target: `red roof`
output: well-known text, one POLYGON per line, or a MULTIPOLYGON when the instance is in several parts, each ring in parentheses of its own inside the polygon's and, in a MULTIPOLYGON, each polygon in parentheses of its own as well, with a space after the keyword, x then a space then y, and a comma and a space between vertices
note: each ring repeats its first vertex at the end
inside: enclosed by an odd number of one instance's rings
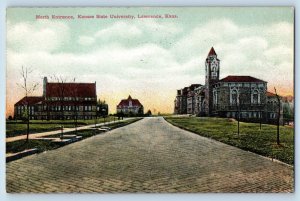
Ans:
POLYGON ((33 105, 38 103, 44 100, 44 97, 38 96, 28 96, 26 100, 26 97, 24 97, 15 104, 15 106, 23 105, 27 105, 27 101, 29 105, 33 105))
POLYGON ((209 52, 208 54, 208 58, 210 56, 217 55, 213 47, 212 47, 209 52))
POLYGON ((47 106, 56 106, 60 105, 75 106, 90 105, 95 105, 96 103, 96 101, 47 101, 47 106))
POLYGON ((129 101, 133 102, 132 103, 132 106, 142 106, 142 105, 139 101, 138 99, 132 99, 130 95, 129 96, 127 99, 122 99, 118 105, 116 106, 118 107, 129 106, 129 101))
MULTIPOLYGON (((271 92, 266 91, 268 92, 265 94, 269 97, 276 97, 276 94, 275 94, 271 92)), ((282 96, 278 95, 279 97, 284 99, 286 97, 280 97, 282 96)))
POLYGON ((267 91, 266 95, 269 97, 276 97, 276 94, 272 93, 267 91))
POLYGON ((46 86, 46 96, 49 97, 96 97, 96 83, 47 83, 46 86))
POLYGON ((265 81, 255 78, 251 76, 228 76, 220 80, 220 82, 265 82, 265 81))

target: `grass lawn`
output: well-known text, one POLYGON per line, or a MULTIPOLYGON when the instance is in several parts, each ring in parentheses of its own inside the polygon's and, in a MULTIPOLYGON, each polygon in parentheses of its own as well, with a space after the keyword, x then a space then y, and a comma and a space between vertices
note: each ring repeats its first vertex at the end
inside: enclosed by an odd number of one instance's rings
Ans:
POLYGON ((49 141, 41 140, 29 140, 26 144, 26 140, 20 140, 18 141, 17 141, 6 143, 6 153, 15 153, 23 151, 27 149, 37 148, 40 151, 38 152, 43 152, 43 151, 55 149, 60 147, 62 145, 56 144, 58 143, 53 143, 49 141))
MULTIPOLYGON (((74 128, 75 126, 74 120, 52 120, 48 121, 36 120, 31 120, 30 123, 30 134, 35 133, 44 132, 54 130, 59 130, 61 126, 64 126, 64 128, 74 128)), ((6 123, 6 137, 12 137, 20 135, 26 134, 27 126, 28 125, 24 123, 19 121, 18 122, 12 121, 6 123)), ((95 124, 95 119, 90 119, 92 120, 78 120, 77 124, 78 126, 82 126, 91 124, 95 124)), ((105 122, 109 122, 114 120, 114 117, 110 116, 106 118, 105 117, 105 122)), ((104 119, 103 118, 99 118, 98 120, 97 118, 97 123, 103 123, 104 119)))
MULTIPOLYGON (((39 152, 43 152, 43 151, 55 149, 64 146, 57 143, 54 143, 50 141, 42 140, 29 140, 27 144, 25 140, 20 140, 18 141, 10 142, 6 143, 6 153, 15 153, 23 151, 27 149, 38 148, 39 152)), ((80 130, 76 132, 74 131, 66 133, 68 135, 72 135, 76 134, 78 136, 82 136, 82 140, 83 139, 96 135, 100 132, 96 133, 94 129, 87 129, 83 130, 80 130)), ((127 125, 135 122, 143 118, 133 118, 135 119, 131 119, 121 122, 116 122, 106 126, 111 128, 112 129, 113 129, 127 125)), ((50 135, 44 138, 59 138, 61 134, 58 134, 54 135, 50 135)))
POLYGON ((277 126, 273 125, 262 124, 262 127, 261 131, 258 123, 250 123, 240 122, 240 134, 238 137, 237 126, 238 122, 234 120, 224 118, 186 117, 166 117, 165 119, 172 124, 181 128, 183 128, 198 134, 202 136, 211 138, 222 142, 231 145, 238 147, 242 149, 257 153, 269 157, 274 158, 289 164, 294 165, 294 129, 290 127, 286 126, 280 126, 280 145, 278 146, 276 142, 277 132, 277 126))

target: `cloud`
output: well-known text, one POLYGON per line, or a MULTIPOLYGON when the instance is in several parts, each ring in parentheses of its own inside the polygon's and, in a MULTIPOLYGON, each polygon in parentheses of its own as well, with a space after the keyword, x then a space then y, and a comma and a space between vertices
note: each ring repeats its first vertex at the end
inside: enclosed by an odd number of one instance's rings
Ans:
POLYGON ((33 23, 23 22, 12 25, 9 21, 8 23, 7 38, 8 46, 12 49, 19 52, 26 51, 52 51, 57 49, 64 45, 68 41, 69 37, 69 28, 66 24, 62 22, 44 21, 39 21, 33 23))
POLYGON ((279 45, 271 48, 270 48, 264 52, 264 54, 268 60, 273 61, 275 63, 279 63, 283 61, 284 58, 284 61, 292 61, 293 59, 293 49, 292 47, 288 47, 285 45, 279 45))
POLYGON ((85 36, 80 36, 78 40, 78 43, 81 45, 86 46, 90 46, 90 45, 94 44, 95 40, 93 37, 85 36))
POLYGON ((285 85, 293 85, 293 25, 286 22, 280 22, 272 24, 268 26, 258 25, 238 25, 231 20, 227 19, 215 19, 198 25, 186 35, 177 41, 177 42, 171 49, 172 53, 177 56, 177 61, 182 63, 198 59, 201 61, 200 66, 204 67, 204 62, 208 52, 213 45, 221 62, 221 78, 230 75, 249 75, 263 79, 273 84, 277 82, 278 77, 284 76, 285 85))
POLYGON ((111 25, 106 27, 102 27, 97 31, 87 36, 79 36, 78 43, 84 46, 89 46, 93 44, 95 47, 99 47, 104 46, 107 44, 115 43, 119 43, 128 47, 135 46, 145 43, 153 43, 160 44, 166 46, 171 46, 173 42, 174 37, 183 32, 182 28, 174 23, 170 22, 159 22, 154 19, 141 19, 135 22, 119 21, 111 25))
MULTIPOLYGON (((32 52, 22 53, 11 50, 7 51, 8 65, 7 73, 8 77, 16 77, 12 81, 7 84, 14 87, 19 78, 18 72, 22 65, 29 66, 35 70, 35 75, 31 75, 31 79, 41 83, 43 76, 50 76, 56 74, 66 77, 70 79, 74 77, 80 82, 97 82, 97 91, 99 96, 104 97, 108 100, 111 108, 115 108, 116 101, 128 96, 128 93, 133 94, 138 98, 149 96, 149 94, 155 94, 157 98, 156 102, 166 102, 166 97, 173 99, 177 89, 187 84, 190 84, 191 80, 197 80, 199 76, 191 73, 187 69, 191 69, 194 67, 193 62, 181 65, 174 57, 169 51, 155 44, 144 44, 137 47, 131 48, 115 45, 110 45, 86 54, 82 53, 64 53, 32 52), (186 69, 183 73, 182 69, 186 69)), ((145 107, 154 107, 153 102, 144 100, 145 107)), ((10 94, 9 97, 20 98, 20 96, 10 94)), ((170 109, 172 106, 166 107, 170 109)))
POLYGON ((111 26, 104 29, 99 30, 95 35, 95 37, 102 40, 106 40, 110 38, 127 38, 137 37, 141 35, 142 33, 142 32, 137 26, 128 24, 128 23, 122 21, 118 21, 120 22, 117 22, 111 26))
MULTIPOLYGON (((194 83, 204 84, 204 63, 211 46, 214 46, 221 63, 221 78, 231 74, 240 75, 250 75, 267 81, 270 87, 279 85, 282 89, 291 91, 288 86, 293 85, 293 45, 292 41, 293 26, 285 22, 274 23, 269 26, 257 25, 239 25, 228 19, 212 19, 211 21, 200 23, 191 29, 185 30, 177 24, 152 20, 131 23, 119 21, 108 27, 102 28, 89 35, 75 36, 75 40, 81 45, 89 48, 87 52, 76 51, 78 52, 55 51, 64 45, 70 34, 69 27, 64 24, 38 24, 19 23, 15 25, 9 25, 7 60, 7 76, 14 79, 8 79, 8 87, 14 87, 19 78, 18 70, 24 65, 36 69, 33 79, 41 82, 41 77, 57 74, 71 78, 75 77, 79 82, 97 82, 97 91, 99 96, 105 98, 113 110, 119 99, 127 97, 129 93, 141 100, 146 108, 156 107, 165 112, 171 112, 176 92, 175 90, 194 83), (164 105, 168 105, 167 109, 162 109, 164 105), (32 34, 37 40, 31 39, 32 34), (155 96, 155 101, 151 97, 155 96), (133 44, 128 45, 129 41, 133 44)), ((7 93, 9 97, 17 97, 12 94, 7 93)))

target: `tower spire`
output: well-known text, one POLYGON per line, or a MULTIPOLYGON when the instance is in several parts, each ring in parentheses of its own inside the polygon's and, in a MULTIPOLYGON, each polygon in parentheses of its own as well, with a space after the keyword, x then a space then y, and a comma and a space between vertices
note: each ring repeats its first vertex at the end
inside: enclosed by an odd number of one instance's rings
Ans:
POLYGON ((213 55, 217 56, 217 55, 213 47, 212 46, 208 54, 208 58, 210 56, 215 56, 213 55))

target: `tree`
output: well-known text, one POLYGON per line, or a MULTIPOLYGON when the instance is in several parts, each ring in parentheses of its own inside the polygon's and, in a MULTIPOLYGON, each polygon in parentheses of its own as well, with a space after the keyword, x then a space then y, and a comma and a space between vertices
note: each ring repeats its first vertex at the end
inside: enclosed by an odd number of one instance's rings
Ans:
POLYGON ((58 85, 58 92, 59 98, 58 96, 59 100, 60 104, 59 103, 60 109, 59 119, 63 120, 65 119, 64 112, 65 106, 64 108, 65 94, 66 88, 67 78, 60 76, 53 76, 53 77, 56 81, 58 85))
MULTIPOLYGON (((57 82, 58 86, 57 92, 58 94, 58 100, 59 101, 55 100, 55 105, 56 109, 60 111, 59 115, 58 116, 60 120, 65 120, 65 111, 67 107, 66 108, 65 101, 67 100, 66 97, 66 92, 70 86, 71 86, 72 82, 69 82, 68 84, 68 80, 67 78, 62 76, 57 76, 55 75, 51 78, 53 79, 57 82), (58 105, 58 109, 57 107, 58 105)), ((73 112, 73 116, 75 113, 76 119, 74 122, 75 126, 75 130, 77 131, 77 111, 75 111, 77 108, 75 107, 75 110, 74 109, 73 112)), ((69 94, 70 92, 72 96, 76 96, 77 95, 77 91, 71 90, 69 89, 69 94)), ((63 136, 63 125, 61 125, 61 139, 63 136)), ((75 78, 73 78, 73 82, 74 82, 75 82, 75 78)))
MULTIPOLYGON (((75 130, 75 133, 77 133, 78 119, 78 114, 79 106, 77 102, 78 100, 78 90, 76 86, 74 89, 73 87, 71 91, 70 89, 70 92, 72 96, 74 103, 72 106, 73 117, 75 130)), ((73 77, 73 82, 70 82, 69 84, 69 88, 71 88, 72 83, 75 83, 76 79, 74 78, 73 77)))
POLYGON ((151 110, 149 109, 146 114, 147 116, 151 116, 152 114, 151 110))
POLYGON ((143 107, 141 107, 143 106, 139 107, 138 112, 138 116, 142 116, 144 114, 143 111, 143 107))
POLYGON ((33 71, 32 69, 28 69, 26 66, 24 69, 23 65, 20 74, 22 78, 22 82, 21 83, 17 83, 18 86, 22 88, 24 92, 25 98, 24 106, 25 106, 26 115, 24 116, 27 124, 26 135, 27 135, 26 140, 27 143, 29 139, 29 134, 30 126, 29 128, 30 122, 31 113, 29 107, 29 101, 28 96, 34 92, 37 88, 38 87, 38 83, 33 82, 35 83, 30 84, 28 80, 30 75, 33 71))
POLYGON ((108 116, 108 104, 106 104, 105 100, 101 101, 102 100, 98 99, 97 104, 97 108, 98 108, 96 112, 96 118, 99 117, 103 117, 103 118, 107 116, 108 116))

